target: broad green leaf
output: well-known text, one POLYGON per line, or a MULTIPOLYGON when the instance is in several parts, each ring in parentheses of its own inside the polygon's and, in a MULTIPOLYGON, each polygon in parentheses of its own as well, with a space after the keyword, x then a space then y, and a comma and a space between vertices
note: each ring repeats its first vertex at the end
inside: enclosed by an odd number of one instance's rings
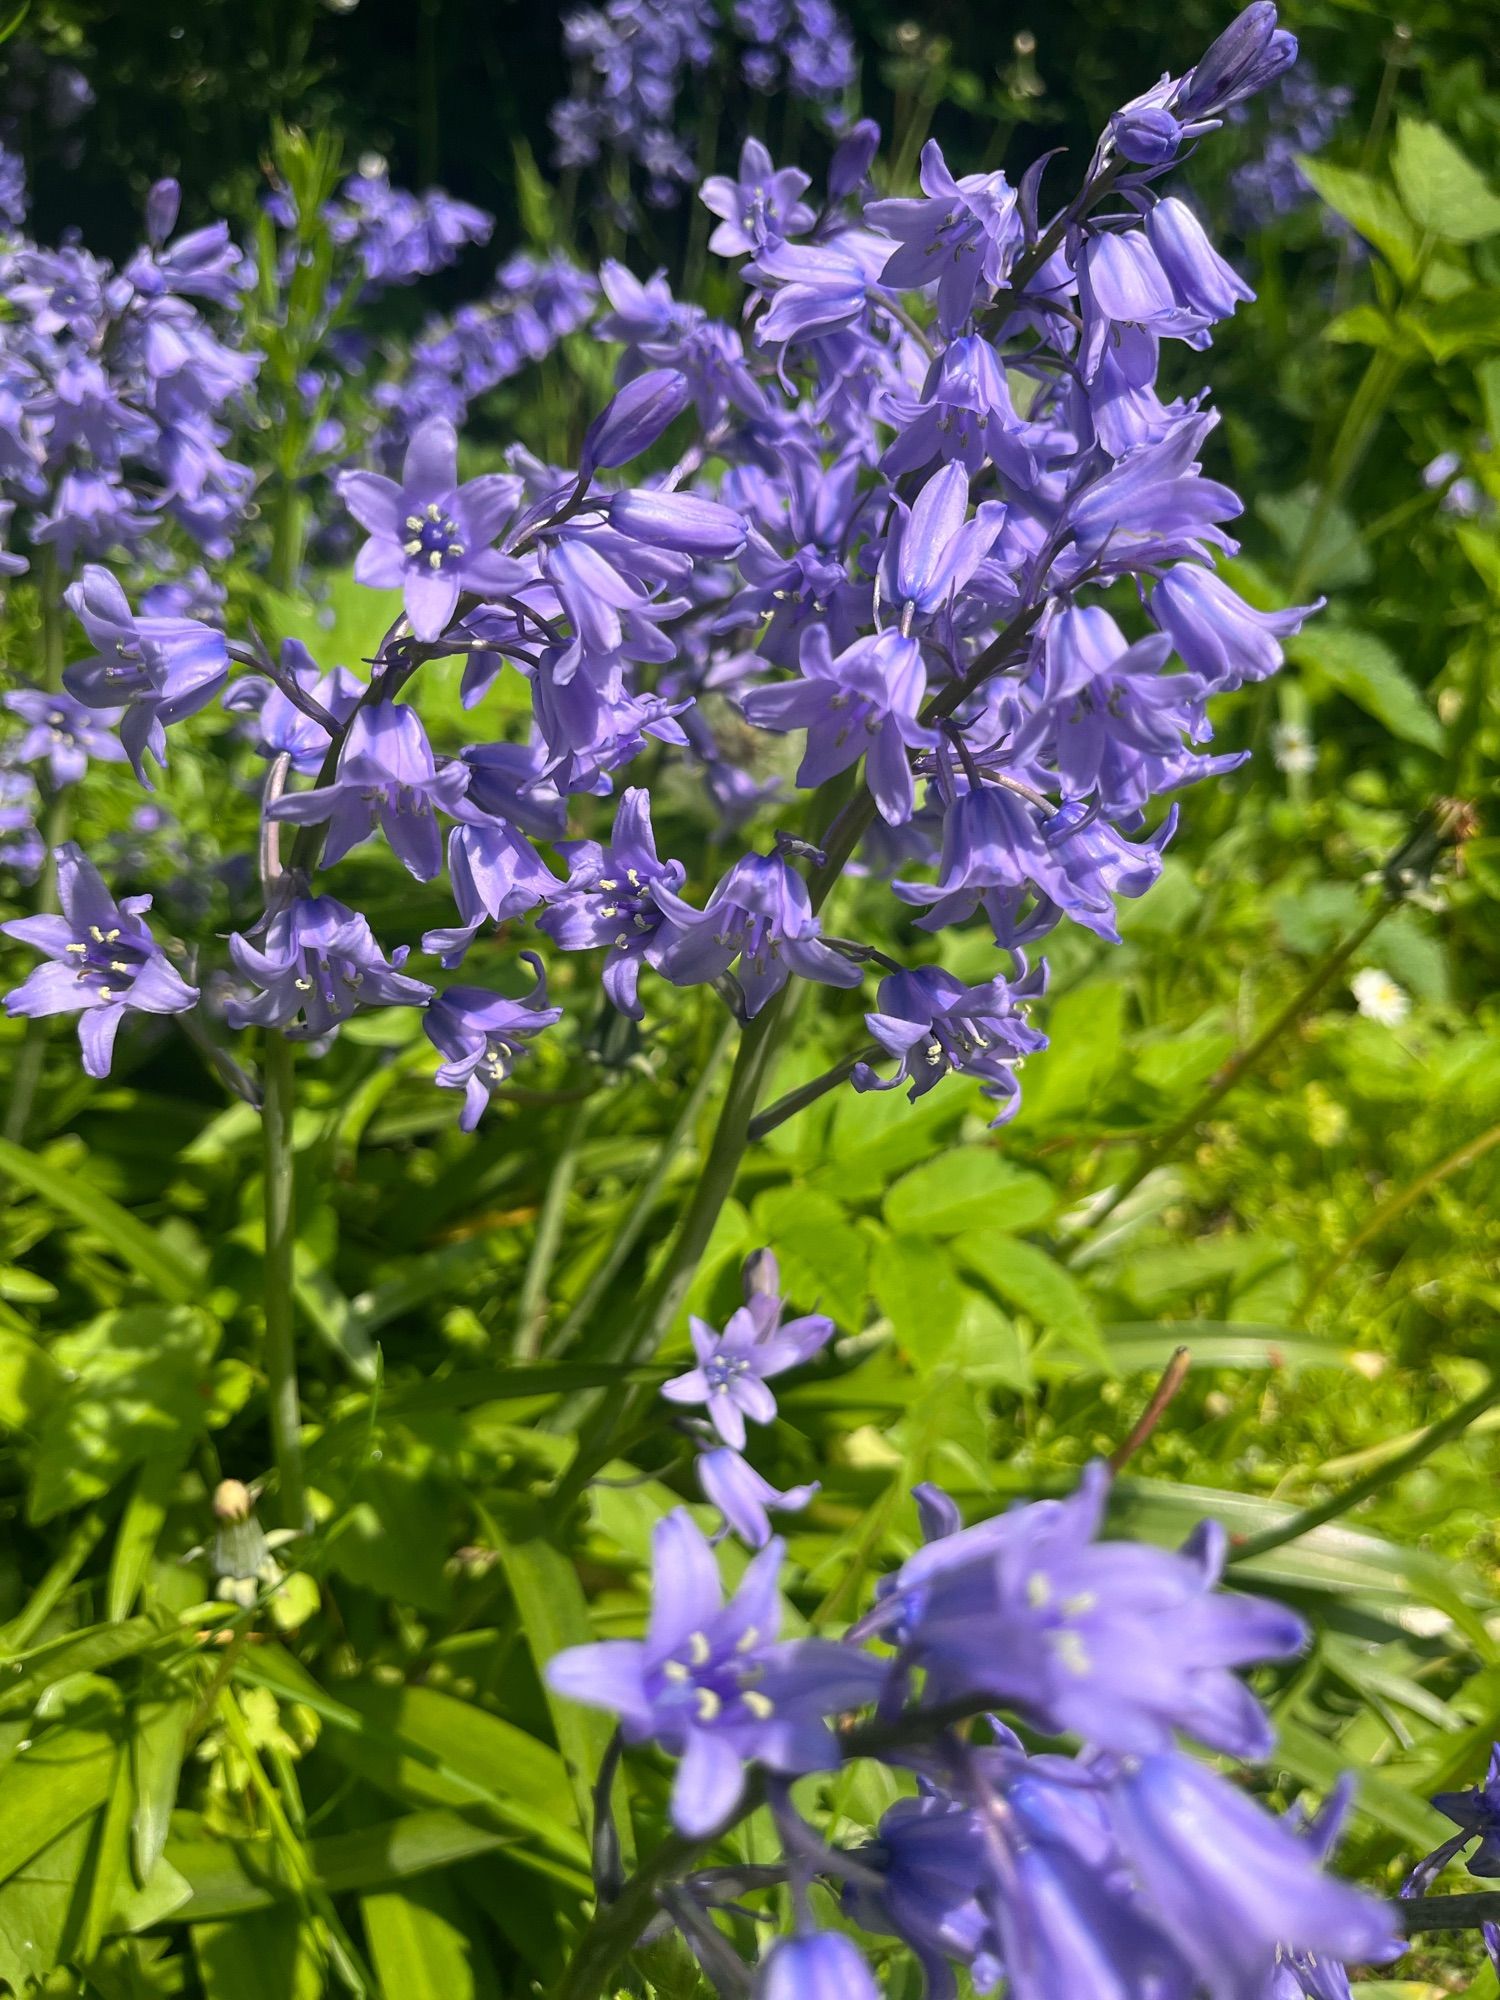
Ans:
POLYGON ((119 1750, 118 1738, 113 1732, 64 1724, 41 1732, 25 1751, 17 1750, 0 1771, 0 1881, 10 1876, 66 1831, 102 1807, 111 1792, 119 1750))
POLYGON ((1097 1317, 1086 1294, 1075 1278, 1046 1251, 1028 1241, 985 1233, 961 1237, 952 1247, 960 1263, 990 1287, 1005 1304, 1023 1313, 1108 1373, 1114 1372, 1117 1362, 1101 1339, 1097 1317))
POLYGON ((1254 509, 1272 528, 1289 560, 1305 573, 1310 586, 1324 591, 1351 588, 1370 580, 1375 573, 1375 563, 1362 538, 1359 524, 1344 506, 1324 503, 1314 488, 1305 487, 1294 492, 1279 494, 1264 493, 1255 498, 1254 509))
MULTIPOLYGON (((539 1680, 543 1685, 556 1737, 572 1786, 579 1827, 586 1839, 592 1839, 594 1785, 614 1730, 605 1714, 553 1693, 542 1678, 547 1663, 567 1647, 592 1643, 596 1636, 574 1564, 553 1543, 538 1535, 517 1542, 501 1537, 499 1554, 539 1680)), ((627 1860, 633 1850, 628 1797, 622 1775, 613 1789, 616 1825, 627 1860)))
MULTIPOLYGON (((976 1293, 967 1295, 951 1357, 955 1366, 961 1370, 965 1380, 976 1387, 1001 1387, 1025 1394, 1034 1386, 1028 1347, 1013 1321, 988 1299, 976 1293)), ((956 1410, 946 1421, 956 1428, 956 1410)))
POLYGON ((47 1351, 21 1333, 0 1328, 0 1429, 33 1430, 64 1385, 64 1375, 47 1351))
POLYGON ((1407 677, 1394 651, 1375 635, 1319 620, 1287 643, 1287 652, 1298 664, 1350 699, 1402 740, 1436 752, 1443 748, 1444 734, 1439 720, 1407 677))
POLYGON ((449 1498, 446 1486, 424 1468, 384 1458, 361 1469, 350 1491, 348 1508, 328 1552, 331 1565, 344 1577, 375 1593, 439 1615, 449 1610, 453 1587, 433 1551, 444 1547, 448 1529, 449 1498))
POLYGON ((1445 242, 1476 243, 1500 232, 1500 201, 1481 173, 1437 125, 1405 117, 1399 120, 1393 154, 1393 173, 1403 205, 1418 229, 1445 242))
POLYGON ((80 1176, 60 1171, 42 1158, 9 1141, 0 1138, 0 1171, 37 1195, 52 1208, 80 1224, 165 1298, 183 1304, 197 1299, 202 1291, 199 1266, 80 1176))
POLYGON ((494 2000, 498 1993, 494 1972, 450 1882, 441 1876, 430 1876, 417 1884, 364 1896, 360 1905, 363 1925, 373 1965, 385 1993, 406 2000, 494 2000))
POLYGON ((1384 256, 1401 279, 1410 277, 1416 266, 1417 235, 1395 192, 1384 182, 1312 155, 1298 159, 1298 166, 1321 199, 1384 256))
POLYGON ((866 1238, 852 1227, 846 1208, 830 1194, 803 1187, 774 1189, 758 1197, 752 1209, 753 1240, 773 1245, 780 1263, 783 1293, 800 1307, 824 1311, 849 1330, 857 1330, 862 1318, 868 1255, 866 1238))
POLYGON ((193 1951, 206 2000, 304 2000, 320 2000, 325 1990, 321 1951, 308 1928, 291 1911, 243 1916, 233 1922, 195 1924, 192 1933, 193 1951))
POLYGON ((1314 1366, 1342 1369, 1348 1366, 1348 1350, 1334 1342, 1273 1326, 1185 1320, 1181 1321, 1112 1323, 1101 1328, 1103 1342, 1120 1372, 1159 1371, 1179 1346, 1188 1346, 1196 1369, 1221 1368, 1286 1370, 1289 1374, 1314 1366))
MULTIPOLYGON (((1430 1851, 1452 1832, 1452 1826, 1424 1802, 1373 1769, 1363 1769, 1357 1773, 1353 1808, 1396 1836, 1415 1853, 1430 1851)), ((1279 1724, 1275 1760, 1316 1791, 1327 1794, 1342 1774, 1346 1764, 1335 1744, 1302 1723, 1284 1719, 1279 1724)))
POLYGON ((95 1956, 107 1934, 116 1905, 131 1885, 130 1856, 130 1833, 134 1799, 130 1757, 123 1743, 117 1749, 110 1788, 103 1812, 98 1816, 69 1922, 69 1956, 86 1963, 95 1956))
POLYGON ((0 1977, 16 1995, 36 1993, 39 1982, 60 1963, 65 1945, 70 1912, 87 1859, 94 1826, 86 1817, 49 1841, 0 1887, 0 1977))
POLYGON ((1056 1204, 1053 1188, 1042 1176, 1014 1166, 995 1150, 971 1146, 951 1149, 904 1174, 887 1193, 883 1206, 884 1219, 893 1231, 918 1236, 948 1236, 981 1229, 1004 1231, 1025 1228, 1045 1218, 1056 1204))
POLYGON ((964 1304, 964 1289, 956 1274, 951 1253, 924 1237, 898 1236, 883 1237, 877 1245, 871 1263, 870 1286, 880 1310, 891 1323, 894 1340, 902 1350, 935 1361, 944 1357, 956 1335, 964 1304))
POLYGON ((157 1618, 143 1616, 120 1623, 96 1625, 33 1648, 11 1662, 9 1672, 0 1683, 0 1717, 29 1712, 46 1689, 67 1678, 98 1673, 103 1668, 162 1646, 182 1646, 183 1634, 157 1618))
POLYGON ((561 1755, 513 1725, 471 1704, 429 1688, 384 1686, 365 1681, 341 1684, 337 1697, 326 1692, 284 1652, 267 1647, 239 1663, 237 1677, 312 1708, 329 1726, 322 1739, 329 1753, 382 1790, 413 1805, 482 1807, 531 1838, 514 1849, 516 1858, 566 1882, 582 1882, 588 1847, 563 1813, 567 1811, 568 1775, 561 1755))
POLYGON ((38 1443, 30 1508, 31 1518, 38 1523, 104 1494, 135 1466, 167 1452, 179 1457, 203 1425, 203 1385, 219 1336, 218 1324, 206 1313, 185 1307, 137 1307, 104 1314, 78 1333, 53 1342, 52 1357, 75 1377, 45 1417, 38 1443))
MULTIPOLYGON (((326 1836, 307 1841, 305 1849, 318 1883, 330 1893, 365 1891, 403 1881, 479 1856, 494 1857, 517 1839, 445 1809, 421 1810, 350 1834, 326 1836)), ((207 1835, 170 1838, 165 1859, 190 1886, 191 1898, 174 1913, 172 1922, 200 1922, 271 1908, 290 1894, 265 1843, 235 1842, 207 1835)))
POLYGON ((1411 328, 1427 353, 1441 364, 1468 352, 1478 352, 1500 346, 1500 287, 1472 287, 1461 296, 1419 309, 1408 309, 1402 316, 1403 325, 1411 328))

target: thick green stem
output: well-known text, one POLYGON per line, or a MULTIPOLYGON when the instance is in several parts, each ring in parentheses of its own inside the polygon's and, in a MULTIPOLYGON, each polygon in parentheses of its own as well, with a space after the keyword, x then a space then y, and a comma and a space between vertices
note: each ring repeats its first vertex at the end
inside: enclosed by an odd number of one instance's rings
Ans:
POLYGON ((630 1951, 656 1912, 657 1892, 661 1886, 682 1876, 696 1861, 709 1843, 671 1835, 625 1884, 616 1900, 599 1907, 563 1972, 552 2000, 595 2000, 608 1989, 616 1968, 630 1951))
POLYGON ((513 1350, 516 1360, 532 1360, 539 1354, 546 1315, 546 1291, 561 1239, 566 1204, 576 1176, 578 1153, 593 1114, 596 1099, 586 1095, 571 1108, 538 1217, 535 1232, 517 1303, 513 1350))
POLYGON ((1089 1219, 1091 1233, 1163 1163, 1287 1031, 1301 1017, 1396 904, 1385 896, 1356 928, 1317 964, 1310 976, 1261 1031, 1231 1056, 1184 1115, 1143 1149, 1133 1169, 1120 1181, 1089 1219))
POLYGON ((265 1238, 263 1274, 265 1326, 264 1360, 268 1383, 269 1417, 281 1520, 284 1527, 301 1530, 307 1521, 301 1445, 301 1417, 296 1366, 294 1308, 295 1199, 293 1141, 295 1075, 293 1046, 284 1035, 270 1030, 265 1041, 262 1119, 264 1174, 265 1238))
POLYGON ((1340 1491, 1270 1527, 1233 1545, 1228 1560, 1234 1564, 1274 1550, 1351 1511, 1368 1498, 1396 1482, 1500 1402, 1500 1375, 1492 1376, 1479 1391, 1438 1422, 1428 1427, 1403 1451, 1387 1459, 1340 1491))

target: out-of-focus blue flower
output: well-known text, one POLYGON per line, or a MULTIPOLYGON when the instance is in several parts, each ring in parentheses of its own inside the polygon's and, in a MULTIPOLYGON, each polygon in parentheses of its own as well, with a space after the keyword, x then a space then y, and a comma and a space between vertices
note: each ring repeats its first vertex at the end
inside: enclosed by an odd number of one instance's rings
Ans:
POLYGON ((227 678, 229 661, 224 635, 193 618, 133 614, 122 587, 110 571, 91 564, 64 595, 97 650, 95 656, 67 667, 63 676, 68 692, 89 709, 113 711, 123 702, 127 711, 120 728, 121 739, 140 782, 150 788, 143 761, 147 751, 162 765, 166 762, 165 728, 197 712, 215 698, 227 678))
POLYGON ((523 999, 513 999, 483 988, 451 986, 427 1009, 423 1029, 445 1060, 434 1076, 439 1087, 463 1090, 465 1099, 458 1124, 466 1132, 475 1129, 495 1089, 508 1080, 516 1061, 526 1053, 531 1037, 560 1020, 562 1008, 548 1006, 544 967, 534 953, 519 954, 535 973, 535 984, 523 999))
POLYGON ((841 1933, 804 1931, 775 1941, 757 1968, 752 2000, 879 2000, 881 1991, 870 1968, 854 1941, 841 1933))
POLYGON ((51 693, 38 689, 24 689, 5 694, 2 705, 26 724, 25 732, 9 754, 16 762, 29 764, 47 761, 49 786, 54 791, 79 781, 85 774, 90 759, 103 762, 122 762, 126 753, 115 732, 124 710, 92 710, 64 691, 51 693))
POLYGON ((424 1005, 432 996, 432 987, 399 971, 409 954, 407 946, 396 949, 387 961, 377 945, 367 919, 329 896, 301 897, 271 914, 259 943, 236 932, 229 940, 229 955, 241 977, 260 990, 249 999, 234 997, 225 1006, 229 1026, 277 1028, 294 1040, 321 1038, 363 1006, 424 1005))
POLYGON ((196 1003, 199 993, 176 972, 141 917, 153 901, 149 895, 125 898, 117 905, 92 863, 70 841, 56 850, 57 892, 62 914, 27 917, 0 924, 0 931, 44 953, 44 960, 3 1002, 10 1016, 39 1017, 78 1011, 85 1073, 97 1079, 109 1074, 115 1037, 127 1009, 165 1015, 185 1011, 196 1003))
POLYGON ((732 1447, 722 1446, 697 1453, 695 1471, 705 1499, 718 1508, 726 1524, 750 1549, 763 1549, 771 1539, 770 1512, 796 1512, 806 1507, 820 1489, 817 1481, 780 1490, 771 1485, 732 1447))
POLYGON ((888 1672, 879 1662, 846 1646, 815 1640, 779 1642, 781 1542, 775 1539, 752 1560, 735 1595, 725 1604, 713 1550, 686 1512, 678 1509, 657 1524, 653 1537, 652 1611, 644 1641, 609 1641, 567 1649, 549 1663, 544 1676, 554 1691, 619 1714, 623 1736, 630 1742, 654 1740, 680 1759, 672 1793, 672 1822, 690 1838, 712 1834, 729 1818, 743 1795, 746 1765, 755 1761, 787 1775, 835 1767, 840 1753, 824 1717, 862 1705, 878 1695, 888 1672))
POLYGON ((1265 1756, 1275 1740, 1267 1716, 1234 1670, 1295 1655, 1306 1639, 1301 1619, 1272 1601, 1216 1591, 1226 1549, 1222 1527, 1206 1522, 1179 1552, 1097 1539, 1110 1482, 1107 1468, 1095 1463, 1067 1501, 1034 1503, 929 1544, 906 1562, 859 1630, 893 1632, 904 1662, 925 1669, 927 1700, 973 1699, 1009 1707, 1047 1735, 1074 1734, 1099 1749, 1136 1757, 1169 1747, 1179 1730, 1236 1756, 1265 1756))

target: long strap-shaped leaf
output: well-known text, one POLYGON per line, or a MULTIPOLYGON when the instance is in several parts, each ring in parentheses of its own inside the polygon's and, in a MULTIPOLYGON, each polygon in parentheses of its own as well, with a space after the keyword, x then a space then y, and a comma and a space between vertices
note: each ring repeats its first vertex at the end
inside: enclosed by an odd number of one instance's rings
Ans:
POLYGON ((196 1264, 166 1243, 158 1234, 85 1180, 62 1172, 21 1146, 0 1138, 0 1171, 29 1189, 49 1205, 89 1229, 162 1296, 175 1303, 193 1303, 201 1293, 201 1274, 196 1264))

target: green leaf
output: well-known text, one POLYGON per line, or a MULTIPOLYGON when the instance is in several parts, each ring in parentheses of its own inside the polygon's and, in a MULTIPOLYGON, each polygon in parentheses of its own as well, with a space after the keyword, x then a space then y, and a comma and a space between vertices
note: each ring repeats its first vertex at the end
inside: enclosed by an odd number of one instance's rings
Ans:
POLYGON ((1321 199, 1384 256, 1399 277, 1407 280, 1416 268, 1417 236, 1394 191, 1384 182, 1317 157, 1305 156, 1298 159, 1300 169, 1321 199))
MULTIPOLYGON (((479 1856, 495 1856, 516 1839, 444 1808, 416 1812, 348 1834, 327 1836, 306 1842, 305 1851, 318 1883, 331 1894, 375 1889, 479 1856)), ((271 1908, 292 1896, 291 1887, 280 1878, 266 1842, 238 1842, 204 1835, 170 1839, 165 1860, 190 1885, 191 1899, 174 1912, 171 1921, 193 1923, 271 1908)))
MULTIPOLYGON (((1357 1773, 1353 1809, 1395 1836, 1414 1852, 1430 1851, 1452 1833, 1452 1826, 1423 1801, 1413 1798, 1406 1789, 1368 1768, 1357 1773)), ((1326 1795, 1343 1773, 1347 1761, 1336 1746, 1311 1728, 1284 1718, 1279 1725, 1275 1761, 1293 1773, 1301 1782, 1326 1795)))
POLYGON ((973 1229, 1017 1230, 1043 1220, 1055 1206, 1054 1190, 1043 1177, 1012 1165, 995 1150, 978 1147, 958 1147, 945 1152, 904 1174, 886 1194, 882 1212, 892 1231, 914 1235, 949 1236, 973 1229))
POLYGON ((550 248, 556 243, 558 232, 558 207, 555 189, 538 168, 530 145, 523 139, 515 139, 512 144, 517 202, 523 231, 528 242, 540 248, 550 248))
POLYGON ((413 1805, 484 1807, 510 1828, 529 1835, 531 1844, 514 1848, 515 1858, 570 1884, 584 1885, 588 1848, 576 1829, 558 1814, 568 1798, 568 1773, 559 1754, 522 1730, 472 1704, 429 1688, 386 1686, 363 1681, 341 1684, 338 1697, 329 1694, 280 1649, 264 1648, 237 1666, 237 1677, 309 1706, 331 1726, 322 1738, 328 1752, 383 1791, 413 1805))
POLYGON ((50 1842, 0 1886, 0 1977, 17 1995, 36 1992, 36 1983, 56 1967, 62 1958, 69 1917, 80 1876, 86 1865, 93 1824, 83 1818, 50 1842))
POLYGON ((65 1379, 61 1370, 47 1352, 23 1334, 0 1328, 0 1428, 11 1430, 33 1429, 64 1386, 65 1379))
POLYGON ((923 1237, 889 1236, 877 1243, 871 1265, 870 1286, 881 1311, 890 1321, 897 1346, 928 1364, 944 1358, 957 1332, 966 1297, 948 1251, 923 1237))
POLYGON ((1443 241, 1466 244, 1481 241, 1500 232, 1500 201, 1482 175, 1438 126, 1405 117, 1399 121, 1393 155, 1393 174, 1405 209, 1420 230, 1443 241))
POLYGON ((368 1895, 360 1903, 364 1929, 374 1967, 384 1992, 408 2000, 492 2000, 499 1993, 494 1973, 450 1883, 441 1877, 430 1877, 415 1886, 368 1895))
MULTIPOLYGON (((967 1295, 951 1357, 968 1383, 980 1387, 999 1387, 1025 1394, 1035 1385, 1027 1345, 1013 1321, 988 1299, 976 1293, 967 1295)), ((954 1427, 956 1412, 947 1417, 947 1427, 954 1427)))
POLYGON ((38 1439, 30 1516, 36 1523, 104 1494, 135 1466, 166 1453, 178 1460, 203 1426, 205 1377, 219 1338, 219 1324, 201 1309, 139 1307, 103 1314, 77 1334, 55 1340, 52 1357, 76 1378, 48 1412, 38 1439))
POLYGON ((9 1141, 0 1138, 0 1171, 29 1189, 58 1212, 72 1218, 117 1255, 165 1298, 182 1304, 195 1300, 201 1293, 200 1266, 75 1173, 63 1173, 38 1156, 9 1141))
POLYGON ((1441 364, 1459 355, 1500 346, 1500 289, 1493 287, 1473 287, 1458 297, 1428 308, 1406 310, 1401 322, 1412 329, 1423 348, 1441 364))
POLYGON ((130 1745, 135 1789, 135 1811, 132 1826, 134 1863, 138 1880, 146 1882, 165 1850, 177 1797, 188 1727, 197 1704, 189 1695, 158 1703, 142 1703, 136 1711, 130 1745))
POLYGON ((289 1913, 244 1916, 233 1923, 206 1923, 194 1925, 192 1943, 205 2000, 285 2000, 321 2000, 324 1990, 321 1951, 308 1926, 289 1913))
POLYGON ((167 1450, 146 1459, 124 1509, 113 1547, 106 1591, 106 1617, 112 1621, 124 1621, 131 1612, 155 1549, 184 1461, 184 1454, 167 1450))
MULTIPOLYGON (((500 1556, 538 1677, 542 1681, 557 1740, 571 1782, 579 1827, 586 1839, 592 1838, 592 1790, 614 1731, 605 1714, 553 1693, 542 1678, 547 1663, 565 1648, 592 1643, 596 1637, 574 1563, 551 1542, 537 1535, 514 1542, 500 1537, 500 1556)), ((615 1786, 614 1807, 617 1830, 628 1861, 633 1850, 628 1799, 622 1774, 615 1786)))
POLYGON ((783 1292, 799 1306, 818 1307, 851 1331, 859 1326, 866 1283, 868 1247, 864 1235, 852 1228, 846 1208, 831 1194, 804 1187, 774 1189, 759 1196, 752 1207, 752 1239, 773 1245, 780 1263, 783 1292))
POLYGON ((40 1733, 25 1751, 17 1751, 0 1772, 0 1881, 10 1876, 61 1835, 100 1808, 111 1793, 119 1749, 118 1737, 111 1731, 64 1725, 40 1733))
POLYGON ((1107 1373, 1115 1372, 1116 1361, 1102 1339, 1095 1311, 1078 1281, 1043 1249, 1024 1240, 986 1234, 962 1237, 952 1248, 960 1263, 990 1287, 1004 1303, 1022 1312, 1107 1373))
POLYGON ((1349 1365, 1347 1348, 1330 1341, 1274 1326, 1185 1320, 1162 1322, 1126 1322, 1106 1324, 1101 1330, 1103 1341, 1117 1369, 1124 1373, 1161 1370, 1179 1345, 1189 1347, 1195 1369, 1226 1368, 1253 1370, 1284 1370, 1290 1375, 1312 1366, 1342 1369, 1349 1365))
POLYGON ((1444 745, 1443 728, 1421 694, 1408 679, 1393 650, 1375 635, 1319 620, 1287 643, 1288 654, 1303 668, 1356 703, 1401 740, 1438 752, 1444 745))
POLYGON ((14 1662, 0 1689, 0 1716, 24 1713, 33 1707, 47 1688, 67 1678, 98 1673, 100 1669, 165 1644, 181 1646, 182 1632, 156 1619, 144 1616, 121 1623, 96 1625, 36 1647, 14 1662))

